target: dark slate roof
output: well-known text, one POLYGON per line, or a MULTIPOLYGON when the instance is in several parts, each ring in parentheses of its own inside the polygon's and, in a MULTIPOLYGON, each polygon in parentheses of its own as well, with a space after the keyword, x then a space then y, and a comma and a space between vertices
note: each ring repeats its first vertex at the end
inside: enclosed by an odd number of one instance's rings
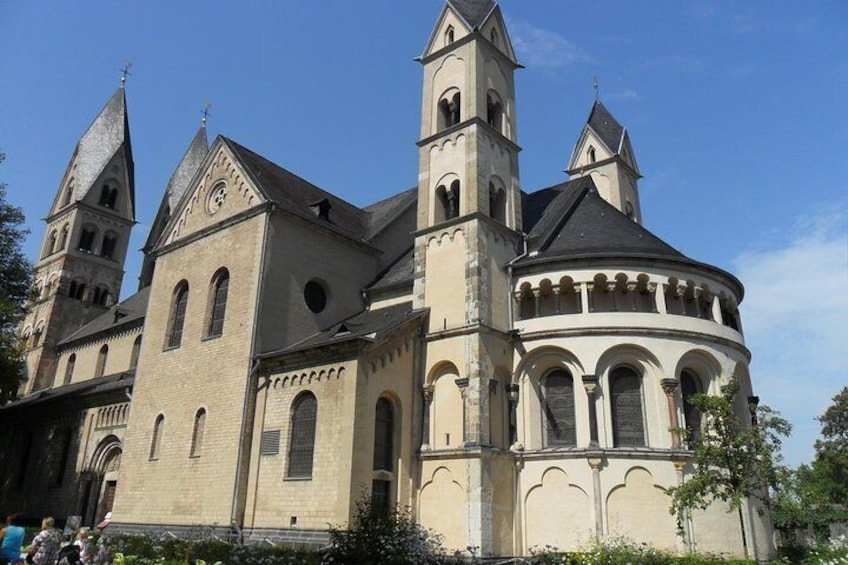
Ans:
POLYGON ((614 154, 619 153, 619 148, 622 142, 625 132, 625 128, 619 123, 599 100, 596 100, 590 113, 587 123, 598 135, 601 139, 614 154))
POLYGON ((166 187, 160 206, 144 247, 146 250, 156 244, 172 212, 176 209, 179 200, 188 188, 189 184, 204 160, 209 150, 205 127, 200 127, 194 137, 182 159, 176 168, 166 187))
POLYGON ((111 333, 143 323, 149 298, 150 288, 146 287, 122 302, 111 307, 105 312, 60 342, 58 346, 63 346, 104 333, 111 333))
POLYGON ((410 248, 407 252, 381 273, 377 277, 373 283, 367 287, 370 290, 379 290, 407 283, 411 284, 413 282, 414 268, 414 249, 410 248))
POLYGON ((581 177, 525 196, 528 237, 528 251, 535 255, 518 261, 519 264, 546 258, 609 257, 635 257, 686 260, 685 256, 605 201, 598 193, 590 177, 581 177))
POLYGON ((368 221, 366 212, 277 165, 258 154, 221 135, 222 140, 234 153, 245 168, 257 187, 269 201, 274 202, 287 211, 308 221, 339 231, 352 238, 362 241, 366 241, 368 221), (328 220, 319 218, 312 206, 326 199, 331 207, 328 220))
POLYGON ((417 202, 418 191, 417 187, 410 189, 368 206, 364 210, 368 213, 367 232, 367 238, 371 240, 408 208, 417 202))
POLYGON ((62 400, 94 395, 133 387, 134 383, 134 372, 122 372, 94 379, 74 383, 54 388, 39 391, 3 406, 0 410, 14 410, 20 408, 31 408, 38 405, 42 405, 62 400))
POLYGON ((307 338, 280 350, 263 354, 259 357, 269 357, 356 340, 363 340, 373 342, 378 342, 389 335, 403 324, 425 314, 428 310, 413 310, 411 301, 375 310, 368 310, 355 315, 307 338))
POLYGON ((127 172, 130 184, 128 188, 133 212, 135 211, 134 174, 134 165, 130 140, 129 122, 124 88, 118 88, 77 143, 69 167, 76 161, 76 167, 73 173, 75 180, 74 200, 80 200, 84 198, 113 156, 122 148, 126 153, 127 172))
POLYGON ((447 0, 447 4, 451 6, 465 21, 469 25, 472 30, 478 29, 485 21, 497 4, 492 0, 447 0))

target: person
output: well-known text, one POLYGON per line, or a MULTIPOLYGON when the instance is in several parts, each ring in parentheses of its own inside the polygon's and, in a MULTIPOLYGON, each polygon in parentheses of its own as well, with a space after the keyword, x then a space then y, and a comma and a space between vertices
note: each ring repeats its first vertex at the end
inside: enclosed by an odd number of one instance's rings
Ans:
POLYGON ((89 563, 91 556, 91 542, 89 538, 89 533, 87 529, 82 529, 77 533, 77 538, 74 544, 79 548, 80 562, 85 565, 89 563))
POLYGON ((42 530, 35 536, 31 545, 30 552, 32 555, 32 563, 35 565, 52 565, 56 562, 60 548, 61 540, 58 531, 53 528, 54 522, 53 517, 47 516, 42 521, 42 530))
POLYGON ((21 524, 21 519, 19 514, 12 514, 7 517, 5 527, 0 530, 0 539, 2 539, 2 549, 0 552, 0 564, 4 565, 12 563, 21 563, 21 547, 24 535, 24 529, 21 524))

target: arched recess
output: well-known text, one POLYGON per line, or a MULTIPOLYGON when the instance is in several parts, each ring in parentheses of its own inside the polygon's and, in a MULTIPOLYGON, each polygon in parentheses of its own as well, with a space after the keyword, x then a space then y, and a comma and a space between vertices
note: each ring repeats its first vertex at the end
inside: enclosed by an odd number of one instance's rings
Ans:
POLYGON ((467 525, 465 496, 465 488, 459 481, 460 477, 445 466, 437 468, 423 485, 420 492, 419 501, 420 505, 419 519, 422 526, 436 531, 444 536, 444 546, 448 551, 457 550, 465 551, 467 544, 466 537, 467 525))
POLYGON ((570 481, 566 473, 560 467, 550 467, 543 472, 540 482, 530 488, 525 498, 526 532, 525 548, 542 547, 548 544, 564 551, 571 551, 588 541, 593 534, 589 497, 585 491, 570 481))
POLYGON ((434 194, 433 203, 433 219, 434 223, 438 223, 458 217, 461 213, 461 185, 458 175, 451 173, 442 177, 437 184, 434 194))
MULTIPOLYGON (((748 399, 753 393, 748 367, 746 363, 740 361, 735 365, 732 376, 736 378, 739 384, 739 389, 734 404, 736 414, 740 421, 746 422, 750 422, 750 413, 748 403, 748 399)), ((728 384, 723 379, 721 385, 728 384)))
POLYGON ((622 344, 611 347, 601 355, 596 365, 595 373, 599 378, 604 414, 603 418, 599 417, 599 433, 602 444, 610 447, 614 445, 611 385, 610 374, 619 367, 629 367, 642 379, 640 387, 644 445, 649 446, 657 442, 662 443, 661 435, 667 434, 666 443, 670 442, 669 422, 667 409, 658 412, 656 408, 665 399, 658 399, 657 395, 662 394, 660 382, 664 375, 661 363, 653 353, 643 347, 633 344, 622 344))
POLYGON ((676 522, 668 510, 670 501, 665 488, 655 483, 654 478, 648 470, 642 467, 634 467, 627 471, 623 483, 612 488, 608 494, 606 503, 607 515, 607 531, 610 536, 624 537, 638 543, 646 543, 657 548, 677 550, 676 522))
POLYGON ((558 370, 566 372, 574 378, 575 409, 575 420, 578 424, 577 434, 577 445, 584 445, 588 443, 589 433, 588 428, 582 429, 579 424, 588 421, 587 404, 584 388, 579 384, 585 371, 583 365, 573 352, 555 346, 544 346, 527 353, 520 361, 514 373, 514 384, 519 384, 519 394, 517 420, 517 432, 518 442, 528 450, 544 448, 545 426, 543 380, 546 375, 558 370))
POLYGON ((117 486, 118 476, 122 454, 122 442, 116 435, 109 435, 102 439, 95 449, 86 467, 81 476, 80 487, 79 509, 78 514, 82 516, 84 525, 93 526, 101 521, 107 512, 111 511, 117 486))
POLYGON ((697 439, 700 428, 700 413, 687 401, 693 394, 719 392, 714 388, 721 374, 721 363, 710 353, 701 349, 694 349, 687 352, 681 357, 676 366, 675 375, 679 382, 679 422, 681 426, 690 429, 689 440, 697 439))
POLYGON ((510 383, 510 375, 508 370, 503 367, 497 367, 494 371, 494 377, 490 380, 489 391, 489 437, 491 445, 495 447, 505 449, 508 447, 509 435, 509 409, 506 386, 510 383))
POLYGON ((506 188, 502 179, 494 174, 489 181, 489 201, 490 205, 489 212, 490 217, 501 223, 506 223, 507 215, 507 205, 506 188))
POLYGON ((441 131, 458 124, 461 119, 461 94, 459 88, 453 87, 445 91, 439 98, 437 105, 437 131, 441 131))
POLYGON ((460 387, 457 382, 460 377, 459 371, 453 363, 447 361, 436 364, 428 377, 428 383, 432 384, 433 392, 430 410, 430 444, 433 449, 445 449, 462 448, 464 441, 464 400, 460 387))
POLYGON ((374 406, 374 427, 373 450, 372 479, 372 505, 375 510, 384 511, 394 507, 398 500, 397 491, 400 478, 398 474, 401 469, 400 459, 402 434, 402 422, 401 403, 395 394, 385 390, 377 400, 374 406))

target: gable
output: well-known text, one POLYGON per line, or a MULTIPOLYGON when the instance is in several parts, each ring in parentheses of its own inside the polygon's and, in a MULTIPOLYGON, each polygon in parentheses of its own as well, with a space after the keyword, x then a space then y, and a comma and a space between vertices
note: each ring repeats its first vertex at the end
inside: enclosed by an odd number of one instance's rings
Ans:
POLYGON ((509 36, 499 7, 496 6, 491 15, 485 22, 480 29, 481 34, 502 53, 513 62, 517 63, 517 58, 512 43, 509 36))
POLYGON ((211 226, 221 223, 264 202, 260 192, 252 183, 228 147, 218 139, 213 145, 194 179, 181 198, 166 227, 160 244, 166 245, 211 226))
POLYGON ((473 31, 456 11, 451 8, 447 3, 443 9, 421 57, 425 58, 434 53, 448 46, 451 42, 449 39, 452 31, 453 43, 468 35, 473 31))

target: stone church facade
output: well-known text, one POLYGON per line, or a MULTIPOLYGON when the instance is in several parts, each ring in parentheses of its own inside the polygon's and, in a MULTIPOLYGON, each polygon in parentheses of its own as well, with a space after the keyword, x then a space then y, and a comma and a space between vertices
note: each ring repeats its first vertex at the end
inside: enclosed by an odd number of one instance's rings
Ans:
MULTIPOLYGON (((80 140, 48 214, 44 246, 36 267, 37 292, 20 331, 28 346, 28 376, 18 400, 0 409, 0 442, 13 447, 0 455, 0 507, 32 514, 81 515, 88 525, 113 512, 112 529, 187 532, 200 527, 239 531, 247 538, 321 544, 329 524, 347 523, 360 496, 377 504, 409 508, 420 523, 443 534, 448 548, 476 547, 484 555, 526 555, 535 546, 577 547, 596 537, 621 535, 668 549, 742 553, 737 517, 718 507, 692 514, 684 537, 677 536, 666 490, 686 479, 693 469, 691 453, 673 429, 687 427, 697 433, 699 416, 684 400, 696 392, 715 392, 734 375, 743 384, 737 411, 747 419, 751 383, 738 309, 744 290, 734 275, 683 255, 643 227, 638 188, 640 173, 628 131, 596 100, 568 163, 568 182, 524 192, 519 181, 514 72, 519 66, 500 9, 490 0, 447 0, 420 60, 424 74, 418 186, 364 208, 352 205, 221 135, 210 144, 200 128, 166 188, 147 243, 138 292, 118 303, 134 208, 133 163, 125 91, 117 90, 80 140)), ((751 503, 744 512, 748 538, 760 556, 771 553, 770 523, 751 503)))

